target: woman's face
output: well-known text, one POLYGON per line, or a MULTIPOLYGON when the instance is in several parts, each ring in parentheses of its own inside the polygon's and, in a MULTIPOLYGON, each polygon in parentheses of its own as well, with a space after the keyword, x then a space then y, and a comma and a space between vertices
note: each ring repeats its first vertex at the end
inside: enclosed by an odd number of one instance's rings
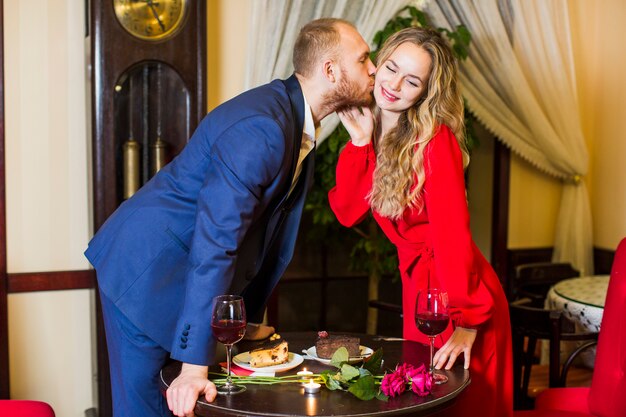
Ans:
POLYGON ((374 95, 376 103, 381 110, 399 113, 414 105, 426 91, 430 73, 431 57, 423 48, 410 42, 406 42, 399 45, 385 61, 378 68, 375 79, 374 95))

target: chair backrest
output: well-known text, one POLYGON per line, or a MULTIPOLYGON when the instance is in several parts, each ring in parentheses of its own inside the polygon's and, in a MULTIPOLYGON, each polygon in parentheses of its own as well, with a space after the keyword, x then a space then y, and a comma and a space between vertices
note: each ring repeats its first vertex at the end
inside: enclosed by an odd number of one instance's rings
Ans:
MULTIPOLYGON (((559 311, 533 307, 532 301, 528 299, 521 299, 509 304, 512 333, 514 367, 513 371, 514 381, 514 401, 516 409, 532 408, 533 400, 528 396, 528 392, 531 368, 535 360, 535 350, 537 340, 549 340, 549 370, 548 387, 554 387, 565 386, 565 379, 561 373, 560 352, 560 341, 565 340, 593 340, 597 339, 597 333, 575 333, 574 324, 559 311)), ((562 371, 567 373, 567 367, 562 371)))
POLYGON ((576 277, 580 275, 579 271, 575 269, 568 263, 537 262, 533 263, 520 264, 515 269, 515 280, 513 286, 514 298, 529 298, 533 301, 533 305, 537 307, 542 307, 548 291, 551 286, 564 279, 576 277))
POLYGON ((624 238, 617 248, 611 272, 600 332, 591 387, 588 401, 590 410, 593 415, 601 417, 623 417, 626 413, 626 316, 625 312, 626 300, 626 238, 624 238))
POLYGON ((33 400, 0 400, 0 416, 5 417, 55 417, 55 414, 52 408, 47 403, 33 400))

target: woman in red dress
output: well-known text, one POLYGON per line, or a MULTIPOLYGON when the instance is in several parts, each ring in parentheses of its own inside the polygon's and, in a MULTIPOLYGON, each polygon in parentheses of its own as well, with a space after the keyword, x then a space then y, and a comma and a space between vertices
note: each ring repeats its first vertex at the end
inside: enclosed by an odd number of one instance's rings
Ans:
POLYGON ((446 41, 435 30, 409 27, 391 36, 379 52, 374 94, 377 105, 373 115, 370 109, 347 109, 339 115, 351 138, 341 154, 337 165, 336 186, 329 193, 330 204, 339 221, 349 227, 363 220, 370 211, 386 235, 397 246, 403 289, 403 334, 406 339, 428 343, 427 337, 418 331, 414 319, 415 298, 419 289, 441 287, 448 292, 452 320, 446 331, 436 338, 438 350, 434 358, 435 367, 449 369, 462 353, 465 369, 470 368, 471 383, 452 410, 446 410, 446 415, 457 416, 505 417, 513 414, 511 333, 506 296, 496 275, 471 238, 463 170, 469 162, 464 136, 463 101, 457 84, 457 64, 446 41))

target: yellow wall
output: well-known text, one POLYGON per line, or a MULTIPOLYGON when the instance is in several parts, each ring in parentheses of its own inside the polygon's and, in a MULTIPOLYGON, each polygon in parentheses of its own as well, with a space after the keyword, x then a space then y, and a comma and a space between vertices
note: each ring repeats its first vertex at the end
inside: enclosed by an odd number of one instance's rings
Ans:
POLYGON ((622 0, 608 0, 598 1, 576 0, 572 2, 572 17, 575 37, 579 95, 583 129, 590 147, 591 174, 587 180, 591 190, 591 206, 593 215, 594 241, 595 246, 614 250, 620 239, 626 236, 626 144, 624 133, 624 123, 626 119, 626 84, 624 76, 626 72, 626 55, 623 51, 626 37, 626 30, 623 23, 626 19, 626 3, 622 0))
POLYGON ((212 109, 221 103, 235 96, 243 91, 244 87, 245 68, 247 55, 247 46, 249 34, 247 30, 250 11, 252 6, 250 0, 207 1, 208 9, 208 58, 207 74, 208 80, 208 110, 212 109))
MULTIPOLYGON (((89 233, 88 198, 86 79, 84 32, 84 2, 61 0, 4 0, 6 155, 7 248, 9 272, 44 271, 87 268, 88 264, 82 255, 89 233)), ((11 393, 12 398, 30 398, 43 400, 51 403, 59 416, 83 416, 84 410, 93 406, 93 388, 91 328, 91 290, 77 290, 18 294, 10 294, 8 298, 11 393)))

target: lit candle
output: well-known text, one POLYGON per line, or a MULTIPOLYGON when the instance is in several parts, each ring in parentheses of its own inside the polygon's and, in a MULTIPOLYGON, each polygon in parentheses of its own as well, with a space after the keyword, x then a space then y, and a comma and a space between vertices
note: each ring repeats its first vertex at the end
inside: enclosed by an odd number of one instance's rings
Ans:
POLYGON ((318 383, 313 382, 313 379, 310 379, 309 383, 303 384, 305 393, 310 394, 314 394, 319 393, 321 385, 318 383))
POLYGON ((297 372, 297 375, 303 377, 307 377, 313 374, 313 372, 309 371, 305 368, 302 369, 304 370, 297 372))

